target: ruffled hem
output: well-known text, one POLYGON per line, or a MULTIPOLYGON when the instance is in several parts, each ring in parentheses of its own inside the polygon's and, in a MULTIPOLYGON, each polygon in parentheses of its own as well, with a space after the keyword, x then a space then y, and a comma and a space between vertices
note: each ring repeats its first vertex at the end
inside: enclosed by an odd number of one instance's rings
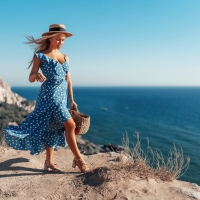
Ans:
POLYGON ((45 146, 47 145, 50 147, 55 149, 56 150, 60 147, 67 147, 66 139, 64 133, 53 133, 49 132, 44 134, 40 139, 32 137, 29 135, 23 138, 18 137, 15 135, 16 136, 11 135, 6 131, 4 129, 5 141, 10 147, 11 147, 16 150, 30 150, 30 154, 33 155, 37 155, 41 153, 45 150, 45 146))

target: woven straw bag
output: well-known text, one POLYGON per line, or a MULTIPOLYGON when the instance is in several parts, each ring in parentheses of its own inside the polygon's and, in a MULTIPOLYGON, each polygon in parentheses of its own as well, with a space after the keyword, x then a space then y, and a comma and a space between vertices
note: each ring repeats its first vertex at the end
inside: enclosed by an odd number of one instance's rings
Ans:
POLYGON ((77 110, 71 109, 69 109, 69 111, 76 125, 75 132, 76 135, 80 134, 84 134, 88 131, 90 124, 90 116, 83 114, 78 111, 78 108, 77 110))

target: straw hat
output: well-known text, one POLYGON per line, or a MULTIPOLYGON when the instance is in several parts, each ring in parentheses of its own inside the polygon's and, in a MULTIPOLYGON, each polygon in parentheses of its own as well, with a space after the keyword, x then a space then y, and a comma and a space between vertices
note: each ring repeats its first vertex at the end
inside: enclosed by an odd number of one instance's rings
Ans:
POLYGON ((49 27, 49 32, 46 32, 42 34, 42 36, 46 36, 54 33, 61 33, 66 35, 66 37, 68 37, 72 36, 72 33, 68 32, 66 32, 66 28, 65 25, 61 24, 51 24, 49 27))

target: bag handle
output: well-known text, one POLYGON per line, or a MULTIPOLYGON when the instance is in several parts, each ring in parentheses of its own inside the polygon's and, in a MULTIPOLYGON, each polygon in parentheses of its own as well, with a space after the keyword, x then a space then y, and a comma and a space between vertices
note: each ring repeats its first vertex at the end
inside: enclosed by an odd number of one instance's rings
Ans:
POLYGON ((78 109, 79 108, 70 108, 70 110, 80 113, 78 109))

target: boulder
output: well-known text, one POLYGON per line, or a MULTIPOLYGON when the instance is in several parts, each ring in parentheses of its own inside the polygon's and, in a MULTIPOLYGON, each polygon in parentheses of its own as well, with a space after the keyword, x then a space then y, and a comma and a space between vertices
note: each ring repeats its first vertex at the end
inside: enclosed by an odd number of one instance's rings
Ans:
POLYGON ((105 151, 99 146, 87 140, 82 138, 81 135, 78 135, 77 137, 76 135, 78 147, 80 150, 82 154, 86 155, 90 155, 100 153, 105 151))

